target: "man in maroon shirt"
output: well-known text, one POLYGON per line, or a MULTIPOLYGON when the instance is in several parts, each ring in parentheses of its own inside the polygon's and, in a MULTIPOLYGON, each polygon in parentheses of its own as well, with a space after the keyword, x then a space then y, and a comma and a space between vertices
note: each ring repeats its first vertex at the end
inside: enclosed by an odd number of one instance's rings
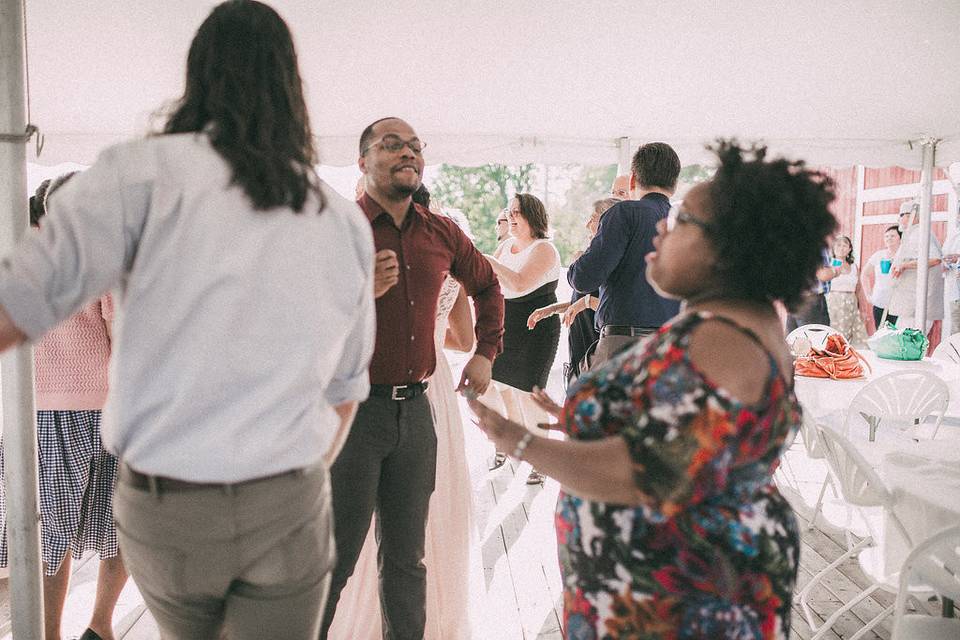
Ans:
POLYGON ((477 349, 463 370, 458 390, 469 389, 482 395, 490 381, 492 361, 502 348, 503 300, 497 279, 488 263, 452 219, 433 214, 412 202, 411 196, 421 184, 423 144, 408 123, 396 118, 386 118, 373 123, 361 134, 359 166, 365 177, 365 191, 357 201, 372 225, 377 255, 375 288, 377 320, 376 345, 370 368, 371 396, 360 405, 348 439, 331 470, 337 559, 323 621, 321 639, 327 636, 341 592, 354 568, 375 510, 378 516, 382 613, 385 637, 412 640, 424 637, 426 570, 423 564, 425 526, 436 473, 436 439, 429 403, 423 393, 435 366, 434 334, 437 303, 442 283, 449 272, 475 301, 477 349))

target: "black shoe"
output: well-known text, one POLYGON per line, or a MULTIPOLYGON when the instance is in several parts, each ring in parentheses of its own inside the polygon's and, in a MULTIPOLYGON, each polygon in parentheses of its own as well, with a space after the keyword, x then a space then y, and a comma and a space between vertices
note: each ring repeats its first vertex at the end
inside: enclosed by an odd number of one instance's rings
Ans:
POLYGON ((543 485, 545 479, 544 475, 538 472, 534 469, 532 469, 526 481, 526 485, 543 485))
POLYGON ((87 628, 83 634, 82 634, 78 640, 103 640, 101 636, 100 636, 90 628, 87 628))
POLYGON ((493 471, 501 467, 505 464, 506 460, 506 454, 498 451, 495 455, 494 459, 492 463, 488 468, 489 471, 493 471))

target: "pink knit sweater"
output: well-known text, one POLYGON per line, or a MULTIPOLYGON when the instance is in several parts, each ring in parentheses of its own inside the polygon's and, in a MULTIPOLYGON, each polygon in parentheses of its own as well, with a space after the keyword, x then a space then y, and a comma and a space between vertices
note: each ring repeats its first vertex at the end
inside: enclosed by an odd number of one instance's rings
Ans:
POLYGON ((108 388, 107 373, 111 348, 108 329, 113 317, 113 306, 111 297, 107 295, 89 304, 48 333, 35 347, 36 405, 37 410, 100 410, 105 402, 108 388))

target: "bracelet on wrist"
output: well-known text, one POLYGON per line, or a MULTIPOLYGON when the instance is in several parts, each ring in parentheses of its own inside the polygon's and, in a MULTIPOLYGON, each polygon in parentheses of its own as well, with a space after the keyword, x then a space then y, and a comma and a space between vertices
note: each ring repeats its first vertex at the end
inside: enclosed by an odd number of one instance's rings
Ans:
POLYGON ((517 443, 512 455, 513 458, 519 461, 523 461, 525 450, 534 437, 532 432, 527 431, 520 439, 517 443))

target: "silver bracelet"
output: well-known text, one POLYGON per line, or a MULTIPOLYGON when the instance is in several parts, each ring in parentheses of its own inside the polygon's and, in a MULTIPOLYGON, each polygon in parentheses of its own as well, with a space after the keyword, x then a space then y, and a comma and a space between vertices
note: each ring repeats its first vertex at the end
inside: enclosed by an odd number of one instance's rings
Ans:
POLYGON ((512 454, 512 457, 519 461, 523 460, 525 450, 534 437, 533 432, 527 431, 523 437, 518 442, 512 454))

